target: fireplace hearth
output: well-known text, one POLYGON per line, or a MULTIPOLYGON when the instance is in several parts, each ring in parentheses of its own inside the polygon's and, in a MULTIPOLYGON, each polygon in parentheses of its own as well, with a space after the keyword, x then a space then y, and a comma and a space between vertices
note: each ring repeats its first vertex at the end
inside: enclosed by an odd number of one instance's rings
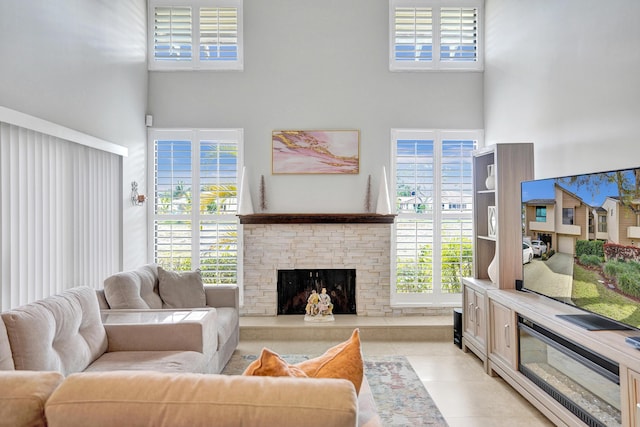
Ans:
POLYGON ((356 269, 294 269, 292 270, 277 270, 277 288, 278 304, 277 313, 282 315, 289 314, 304 315, 308 297, 314 289, 319 294, 322 288, 326 288, 334 307, 333 314, 356 314, 356 269))

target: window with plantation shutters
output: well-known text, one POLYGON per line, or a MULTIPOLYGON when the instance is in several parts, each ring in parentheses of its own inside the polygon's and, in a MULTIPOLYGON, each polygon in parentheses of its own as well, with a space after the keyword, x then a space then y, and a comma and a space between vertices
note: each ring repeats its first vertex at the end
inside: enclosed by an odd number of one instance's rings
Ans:
POLYGON ((390 70, 395 71, 447 70, 466 70, 477 71, 482 70, 482 31, 481 24, 482 0, 463 0, 458 2, 445 0, 390 0, 390 48, 390 70))
POLYGON ((150 148, 154 186, 153 197, 153 220, 151 226, 151 251, 154 262, 170 270, 191 270, 200 269, 204 282, 210 284, 239 284, 238 269, 241 262, 239 232, 237 216, 237 194, 242 142, 242 131, 237 129, 226 130, 157 130, 150 130, 150 148))
POLYGON ((396 305, 460 305, 461 278, 471 274, 473 262, 472 233, 472 152, 479 146, 481 131, 446 131, 393 129, 392 134, 392 163, 391 186, 395 195, 395 205, 397 216, 394 227, 393 259, 395 266, 392 270, 392 302, 396 305))
POLYGON ((149 5, 149 70, 176 70, 180 69, 203 70, 243 70, 242 27, 242 0, 224 0, 216 1, 196 0, 192 1, 170 0, 150 0, 149 5))

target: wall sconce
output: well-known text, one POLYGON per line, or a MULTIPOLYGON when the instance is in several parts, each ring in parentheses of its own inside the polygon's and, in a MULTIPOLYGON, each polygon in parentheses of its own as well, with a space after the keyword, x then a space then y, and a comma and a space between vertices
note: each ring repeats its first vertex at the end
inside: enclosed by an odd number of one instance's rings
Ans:
POLYGON ((131 199, 132 205, 137 206, 142 206, 146 200, 146 196, 138 193, 138 184, 136 181, 132 181, 131 186, 131 199))

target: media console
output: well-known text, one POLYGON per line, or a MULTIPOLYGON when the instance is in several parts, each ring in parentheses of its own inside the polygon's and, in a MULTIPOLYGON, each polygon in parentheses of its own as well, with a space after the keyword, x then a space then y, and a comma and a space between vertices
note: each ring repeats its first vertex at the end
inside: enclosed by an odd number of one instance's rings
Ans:
POLYGON ((565 315, 582 314, 579 309, 531 293, 487 287, 486 294, 488 312, 487 363, 490 374, 499 375, 558 426, 612 426, 639 427, 640 422, 635 412, 640 399, 640 351, 624 342, 625 338, 639 334, 631 330, 588 330, 565 319, 565 315))

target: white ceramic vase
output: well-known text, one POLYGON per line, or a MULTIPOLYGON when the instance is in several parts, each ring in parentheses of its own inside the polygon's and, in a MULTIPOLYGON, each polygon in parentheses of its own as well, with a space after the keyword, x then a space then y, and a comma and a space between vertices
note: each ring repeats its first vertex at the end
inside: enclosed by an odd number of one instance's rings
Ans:
POLYGON ((492 283, 497 284, 497 271, 498 267, 497 262, 497 257, 495 253, 494 256, 487 269, 487 273, 492 283))
POLYGON ((487 177, 485 181, 486 188, 489 190, 494 190, 495 188, 495 181, 494 164, 491 164, 487 165, 487 177))

